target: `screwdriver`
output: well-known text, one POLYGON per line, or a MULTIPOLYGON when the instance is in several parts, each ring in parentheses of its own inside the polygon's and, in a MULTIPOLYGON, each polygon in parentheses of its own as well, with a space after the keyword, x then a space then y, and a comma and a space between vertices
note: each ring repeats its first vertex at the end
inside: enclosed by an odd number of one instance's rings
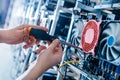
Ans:
POLYGON ((67 45, 68 46, 73 47, 77 49, 80 49, 81 51, 81 48, 77 46, 75 46, 75 45, 68 42, 66 42, 62 40, 61 40, 57 37, 49 35, 46 31, 34 28, 28 27, 28 33, 29 35, 34 37, 35 39, 40 40, 46 40, 51 42, 55 39, 59 39, 61 44, 67 45))

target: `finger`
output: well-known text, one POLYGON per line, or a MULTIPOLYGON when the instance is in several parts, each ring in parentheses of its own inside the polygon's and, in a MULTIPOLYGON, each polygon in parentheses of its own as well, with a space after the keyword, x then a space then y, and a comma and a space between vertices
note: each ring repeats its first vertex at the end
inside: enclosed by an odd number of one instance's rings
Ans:
POLYGON ((30 27, 42 30, 47 31, 49 30, 45 27, 38 26, 34 25, 30 25, 30 27))
POLYGON ((60 45, 59 45, 55 47, 55 50, 60 50, 58 49, 62 46, 60 45))
POLYGON ((23 46, 23 48, 27 48, 32 46, 36 43, 36 39, 31 36, 30 37, 30 38, 27 42, 26 40, 26 45, 23 46))
POLYGON ((47 41, 47 44, 50 45, 52 43, 49 41, 47 41))
POLYGON ((47 31, 49 30, 45 27, 40 26, 36 25, 31 25, 23 24, 23 26, 22 24, 20 28, 22 29, 25 28, 30 27, 42 30, 47 31))
POLYGON ((46 49, 46 46, 40 46, 39 49, 36 50, 37 53, 40 54, 40 52, 46 49))
POLYGON ((38 26, 33 26, 35 27, 31 26, 30 27, 38 29, 43 30, 47 32, 49 30, 47 28, 38 26))
POLYGON ((26 44, 22 47, 25 49, 27 49, 30 45, 30 40, 26 40, 25 42, 26 44))
POLYGON ((39 44, 40 42, 40 40, 36 40, 36 44, 39 44))
POLYGON ((26 44, 22 47, 25 49, 27 49, 29 47, 30 41, 28 38, 26 40, 25 38, 25 42, 26 44))
POLYGON ((49 48, 50 47, 53 49, 59 46, 60 45, 60 41, 57 39, 56 39, 50 44, 49 48))
POLYGON ((29 40, 27 43, 26 41, 26 44, 22 47, 26 49, 32 46, 31 45, 30 41, 29 40))
POLYGON ((43 30, 47 32, 48 32, 48 29, 44 27, 40 27, 40 25, 38 29, 43 30))
POLYGON ((36 43, 30 43, 28 44, 27 42, 27 44, 22 47, 26 49, 30 47, 31 47, 36 43))
POLYGON ((20 30, 24 30, 23 29, 28 27, 24 24, 21 25, 17 27, 16 28, 16 29, 20 30))
POLYGON ((27 45, 24 45, 23 48, 26 49, 28 48, 27 45))

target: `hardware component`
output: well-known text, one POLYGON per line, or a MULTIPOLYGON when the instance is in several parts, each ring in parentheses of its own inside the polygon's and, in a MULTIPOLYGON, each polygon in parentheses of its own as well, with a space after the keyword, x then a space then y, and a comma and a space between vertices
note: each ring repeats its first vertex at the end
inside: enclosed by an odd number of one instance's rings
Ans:
POLYGON ((101 31, 99 41, 97 46, 98 46, 97 52, 96 52, 99 57, 107 60, 108 61, 112 62, 113 64, 120 65, 120 61, 119 63, 120 57, 120 39, 119 35, 120 29, 120 22, 116 22, 110 21, 112 22, 109 22, 102 27, 101 25, 101 31))
POLYGON ((98 23, 94 20, 90 20, 86 25, 82 33, 82 40, 81 40, 83 52, 84 51, 87 53, 92 52, 93 54, 94 55, 95 55, 94 50, 95 47, 98 41, 99 35, 100 29, 99 31, 99 26, 101 22, 98 22, 98 23))
POLYGON ((99 58, 96 57, 92 55, 88 55, 83 63, 83 70, 84 70, 92 75, 99 76, 100 76, 106 80, 119 80, 120 74, 120 65, 118 66, 111 63, 103 59, 99 58))
POLYGON ((71 43, 77 46, 80 46, 81 44, 81 35, 83 34, 81 34, 84 27, 84 25, 83 21, 78 19, 79 20, 75 20, 73 24, 73 28, 71 34, 71 40, 70 38, 71 43))

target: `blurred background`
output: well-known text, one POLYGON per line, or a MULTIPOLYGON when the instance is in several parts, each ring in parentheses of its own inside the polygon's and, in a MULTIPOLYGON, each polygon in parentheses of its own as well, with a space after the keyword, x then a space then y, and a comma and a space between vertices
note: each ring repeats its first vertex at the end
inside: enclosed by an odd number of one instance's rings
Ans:
MULTIPOLYGON (((11 75, 10 77, 11 72, 10 74, 11 70, 11 69, 13 65, 13 60, 12 55, 11 46, 6 44, 0 43, 0 80, 12 80, 11 75)), ((0 28, 3 28, 4 26, 7 14, 10 2, 10 0, 0 0, 0 28)))
POLYGON ((10 0, 0 0, 0 27, 4 27, 3 26, 5 23, 6 18, 8 10, 9 4, 10 4, 10 0))

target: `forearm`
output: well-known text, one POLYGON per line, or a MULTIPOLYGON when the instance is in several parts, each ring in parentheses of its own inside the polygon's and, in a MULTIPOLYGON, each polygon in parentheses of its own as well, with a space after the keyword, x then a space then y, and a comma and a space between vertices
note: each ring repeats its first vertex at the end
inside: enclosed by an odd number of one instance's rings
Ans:
POLYGON ((6 29, 0 30, 0 43, 14 44, 18 44, 22 42, 23 42, 24 34, 24 29, 20 29, 14 28, 12 29, 8 29, 4 30, 6 29))
POLYGON ((30 70, 31 71, 27 73, 22 79, 23 80, 37 80, 42 74, 39 73, 42 72, 42 69, 38 69, 35 67, 34 67, 30 70))
POLYGON ((62 47, 58 44, 60 44, 58 40, 56 40, 58 39, 54 40, 46 50, 43 49, 40 53, 40 55, 38 57, 37 61, 34 66, 29 68, 29 72, 28 72, 21 78, 16 80, 36 80, 48 69, 53 66, 57 64, 61 61, 62 57, 62 47))
POLYGON ((37 63, 34 67, 31 67, 33 68, 28 71, 30 72, 28 72, 23 76, 22 80, 37 80, 49 67, 49 66, 42 62, 41 63, 37 63))
POLYGON ((7 39, 9 39, 8 35, 10 35, 8 32, 8 30, 0 30, 0 43, 5 43, 10 40, 7 39))

